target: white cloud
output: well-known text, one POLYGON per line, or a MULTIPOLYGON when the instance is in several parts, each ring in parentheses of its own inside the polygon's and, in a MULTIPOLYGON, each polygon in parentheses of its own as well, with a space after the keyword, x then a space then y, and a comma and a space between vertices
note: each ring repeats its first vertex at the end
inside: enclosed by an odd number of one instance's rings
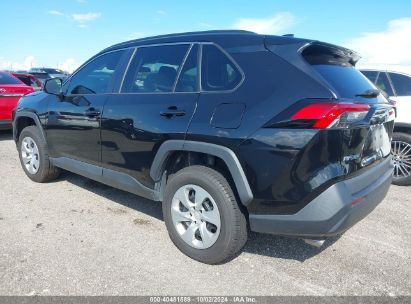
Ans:
POLYGON ((93 13, 89 12, 91 13, 79 14, 72 14, 71 16, 72 20, 81 24, 98 19, 100 16, 101 18, 101 13, 93 13))
POLYGON ((31 55, 26 57, 23 61, 24 62, 20 62, 9 60, 3 57, 0 58, 0 70, 27 70, 37 65, 36 61, 34 56, 31 55))
POLYGON ((63 62, 58 65, 58 68, 71 73, 75 70, 80 66, 80 62, 79 64, 74 58, 68 58, 63 62))
MULTIPOLYGON (((33 67, 43 66, 45 67, 49 66, 54 68, 54 64, 50 64, 38 63, 36 59, 33 55, 28 55, 22 62, 9 60, 3 57, 0 57, 0 70, 28 70, 33 67)), ((72 72, 81 65, 73 58, 69 58, 59 63, 57 67, 68 72, 72 72)))
POLYGON ((264 18, 242 18, 237 20, 232 26, 237 29, 247 30, 262 34, 281 34, 287 29, 295 25, 296 21, 296 17, 292 14, 288 12, 280 12, 272 16, 264 18))
POLYGON ((391 20, 385 30, 380 32, 370 32, 361 34, 360 36, 351 40, 347 41, 344 45, 358 52, 362 58, 359 64, 396 64, 411 65, 411 18, 403 18, 399 19, 391 20))
POLYGON ((162 10, 157 10, 156 13, 160 15, 166 15, 167 14, 166 11, 162 10))
POLYGON ((59 16, 63 16, 64 14, 62 12, 55 10, 51 10, 47 12, 51 15, 59 16))

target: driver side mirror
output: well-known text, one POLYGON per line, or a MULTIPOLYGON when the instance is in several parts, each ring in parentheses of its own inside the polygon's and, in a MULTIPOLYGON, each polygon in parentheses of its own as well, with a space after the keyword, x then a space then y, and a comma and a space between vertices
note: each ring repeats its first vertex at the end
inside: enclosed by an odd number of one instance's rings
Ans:
POLYGON ((47 79, 44 84, 44 92, 48 93, 49 94, 55 95, 61 98, 63 95, 61 91, 62 85, 62 79, 58 78, 49 78, 51 79, 47 79))

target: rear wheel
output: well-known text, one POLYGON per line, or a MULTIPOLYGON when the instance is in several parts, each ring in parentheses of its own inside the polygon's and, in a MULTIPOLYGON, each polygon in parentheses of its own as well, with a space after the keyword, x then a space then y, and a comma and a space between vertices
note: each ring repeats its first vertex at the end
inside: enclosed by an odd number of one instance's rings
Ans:
POLYGON ((171 239, 178 248, 185 254, 194 259, 207 264, 217 264, 226 261, 235 256, 244 245, 247 239, 247 229, 246 220, 238 205, 232 190, 227 181, 220 173, 210 168, 202 166, 191 166, 181 170, 174 175, 167 185, 163 203, 163 215, 171 239))
POLYGON ((393 184, 403 186, 411 185, 411 135, 406 133, 395 132, 393 135, 392 146, 392 150, 394 165, 393 184))
POLYGON ((36 182, 47 182, 57 178, 60 173, 60 169, 54 166, 50 163, 46 144, 40 136, 38 128, 34 126, 30 126, 23 129, 19 137, 18 147, 20 162, 27 176, 32 180, 36 182))

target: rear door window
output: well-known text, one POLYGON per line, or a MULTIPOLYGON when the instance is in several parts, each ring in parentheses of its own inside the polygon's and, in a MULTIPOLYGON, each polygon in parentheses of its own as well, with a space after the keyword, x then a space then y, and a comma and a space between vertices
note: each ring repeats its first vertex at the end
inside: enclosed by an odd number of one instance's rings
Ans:
POLYGON ((231 90, 238 86, 242 79, 242 75, 237 67, 219 48, 214 45, 206 44, 202 46, 202 60, 201 83, 203 91, 222 91, 231 90))
POLYGON ((190 45, 188 44, 183 44, 179 45, 167 45, 138 48, 136 53, 129 67, 122 86, 121 93, 142 93, 165 92, 172 92, 175 84, 178 72, 189 49, 190 45))
POLYGON ((180 74, 179 79, 176 86, 176 92, 191 92, 198 91, 198 75, 199 71, 198 66, 198 51, 199 47, 198 45, 194 45, 191 50, 185 62, 180 74))
POLYGON ((376 86, 381 90, 387 93, 389 97, 394 95, 391 85, 385 72, 381 72, 378 77, 377 79, 376 86))
POLYGON ((411 96, 411 77, 396 73, 389 73, 389 75, 395 89, 397 97, 398 96, 411 96))

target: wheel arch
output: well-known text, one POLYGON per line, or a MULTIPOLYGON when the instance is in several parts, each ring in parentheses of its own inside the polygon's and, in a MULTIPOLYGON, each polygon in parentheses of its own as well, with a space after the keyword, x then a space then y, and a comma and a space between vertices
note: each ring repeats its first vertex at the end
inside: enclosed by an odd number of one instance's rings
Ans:
POLYGON ((233 151, 226 147, 210 143, 192 141, 176 140, 170 140, 163 143, 156 154, 150 169, 150 177, 156 182, 160 182, 163 177, 163 173, 166 167, 167 162, 170 156, 175 152, 181 151, 182 152, 194 152, 212 155, 222 160, 226 166, 230 173, 238 195, 243 205, 248 205, 253 198, 253 195, 245 173, 237 157, 233 151))
POLYGON ((41 138, 46 142, 46 138, 39 118, 35 113, 26 111, 22 111, 20 112, 16 112, 15 115, 13 122, 13 138, 16 143, 18 142, 21 131, 26 127, 32 125, 36 126, 39 130, 41 138))

